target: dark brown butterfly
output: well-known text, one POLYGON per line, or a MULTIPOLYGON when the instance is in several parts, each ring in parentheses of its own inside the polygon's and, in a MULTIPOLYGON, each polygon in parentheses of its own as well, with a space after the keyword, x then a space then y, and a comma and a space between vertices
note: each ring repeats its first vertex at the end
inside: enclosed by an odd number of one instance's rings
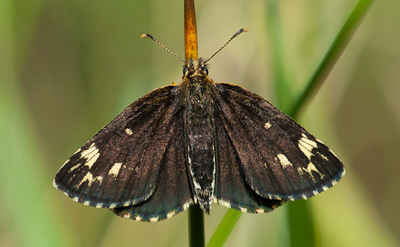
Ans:
MULTIPOLYGON (((141 221, 156 221, 168 218, 184 210, 194 203, 198 204, 208 214, 213 201, 225 206, 250 213, 262 213, 270 211, 287 201, 306 199, 330 188, 345 174, 344 166, 329 148, 294 121, 261 97, 239 86, 227 83, 215 83, 208 76, 207 61, 200 59, 188 59, 184 66, 182 84, 162 87, 151 92, 129 105, 125 110, 96 134, 69 159, 65 163, 55 177, 54 186, 62 191, 74 201, 99 208, 108 208, 120 216, 141 221)), ((242 28, 234 37, 246 30, 242 28)))
POLYGON ((220 49, 207 60, 198 59, 196 21, 193 1, 185 1, 185 60, 181 59, 149 34, 141 36, 152 39, 185 63, 182 84, 163 87, 151 92, 134 102, 95 135, 65 162, 55 177, 53 185, 77 202, 100 208, 108 208, 120 216, 141 221, 156 221, 169 218, 186 209, 192 204, 197 204, 208 214, 213 201, 225 206, 250 213, 262 213, 270 211, 288 201, 300 199, 306 199, 330 188, 345 174, 343 165, 330 149, 290 118, 259 96, 239 86, 227 83, 214 83, 208 76, 207 62, 234 38, 248 29, 241 29, 220 49))

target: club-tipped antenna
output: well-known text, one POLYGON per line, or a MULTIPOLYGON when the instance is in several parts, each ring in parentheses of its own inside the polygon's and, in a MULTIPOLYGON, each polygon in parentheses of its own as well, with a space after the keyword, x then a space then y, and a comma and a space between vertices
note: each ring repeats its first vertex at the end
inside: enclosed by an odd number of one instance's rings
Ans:
POLYGON ((206 63, 210 60, 223 49, 235 38, 239 35, 244 32, 249 32, 249 30, 245 28, 242 28, 236 32, 221 48, 214 53, 211 57, 204 61, 204 63, 206 63))
POLYGON ((177 58, 184 63, 185 63, 185 60, 184 60, 176 54, 169 49, 158 40, 151 35, 146 33, 142 35, 141 34, 141 38, 148 38, 152 40, 158 44, 165 50, 177 58))

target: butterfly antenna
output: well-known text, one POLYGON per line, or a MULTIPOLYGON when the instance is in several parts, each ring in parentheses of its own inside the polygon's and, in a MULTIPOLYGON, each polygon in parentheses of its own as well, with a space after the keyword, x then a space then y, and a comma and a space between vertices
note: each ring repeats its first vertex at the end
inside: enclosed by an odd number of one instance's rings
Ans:
POLYGON ((234 34, 219 50, 214 53, 211 57, 204 61, 204 63, 206 63, 210 60, 223 49, 235 38, 239 35, 244 32, 249 32, 249 30, 245 28, 242 28, 234 34))
POLYGON ((146 33, 142 35, 141 34, 141 38, 148 38, 154 41, 158 44, 165 50, 171 54, 173 55, 184 63, 185 63, 185 60, 184 60, 176 54, 169 49, 158 40, 151 35, 146 33))

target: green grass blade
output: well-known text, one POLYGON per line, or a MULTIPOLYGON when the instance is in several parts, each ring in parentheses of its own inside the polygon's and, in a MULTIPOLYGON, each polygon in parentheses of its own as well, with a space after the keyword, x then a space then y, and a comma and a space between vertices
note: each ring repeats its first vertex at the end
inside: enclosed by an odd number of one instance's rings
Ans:
POLYGON ((311 212, 311 208, 309 203, 304 200, 292 202, 287 205, 287 210, 289 226, 290 234, 290 246, 294 247, 295 246, 305 246, 309 247, 316 246, 316 238, 317 238, 314 225, 313 216, 311 212))
POLYGON ((299 112, 299 110, 304 104, 306 100, 310 98, 312 93, 320 86, 331 70, 347 45, 356 29, 357 25, 359 24, 369 7, 373 0, 360 0, 353 10, 331 45, 320 63, 312 75, 307 84, 304 90, 297 98, 292 107, 288 108, 287 114, 295 118, 299 112))
POLYGON ((287 69, 288 63, 285 62, 285 49, 282 35, 282 31, 280 17, 280 9, 278 0, 267 0, 266 4, 267 8, 267 23, 269 32, 267 37, 270 39, 272 48, 271 51, 274 81, 275 85, 276 105, 278 108, 287 107, 290 102, 291 97, 290 96, 290 87, 288 77, 288 73, 289 69, 287 69))
POLYGON ((240 211, 229 209, 215 231, 208 244, 207 247, 219 247, 223 246, 225 242, 228 238, 234 227, 242 214, 240 211))
MULTIPOLYGON (((353 10, 326 53, 321 62, 318 66, 308 82, 304 90, 297 99, 292 106, 287 112, 291 117, 296 118, 301 108, 307 100, 311 98, 313 92, 315 92, 317 88, 321 86, 324 80, 329 73, 347 45, 357 26, 366 12, 372 0, 360 0, 353 10)), ((291 243, 291 247, 302 246, 316 246, 316 238, 314 228, 313 218, 311 213, 309 204, 305 201, 299 201, 288 205, 288 215, 291 243)))

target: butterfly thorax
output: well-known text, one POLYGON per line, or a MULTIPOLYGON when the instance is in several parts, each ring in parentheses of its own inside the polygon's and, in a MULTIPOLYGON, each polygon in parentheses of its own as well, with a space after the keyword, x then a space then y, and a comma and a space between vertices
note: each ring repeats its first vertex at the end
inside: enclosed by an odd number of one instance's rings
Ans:
POLYGON ((215 135, 212 120, 214 104, 212 95, 215 91, 214 83, 207 76, 207 69, 201 59, 197 60, 191 60, 185 65, 184 72, 183 81, 181 85, 182 91, 185 95, 185 105, 184 116, 185 134, 186 158, 187 168, 191 181, 194 202, 199 204, 202 209, 208 214, 213 198, 215 183, 216 166, 215 162, 216 158, 214 138, 215 135))

